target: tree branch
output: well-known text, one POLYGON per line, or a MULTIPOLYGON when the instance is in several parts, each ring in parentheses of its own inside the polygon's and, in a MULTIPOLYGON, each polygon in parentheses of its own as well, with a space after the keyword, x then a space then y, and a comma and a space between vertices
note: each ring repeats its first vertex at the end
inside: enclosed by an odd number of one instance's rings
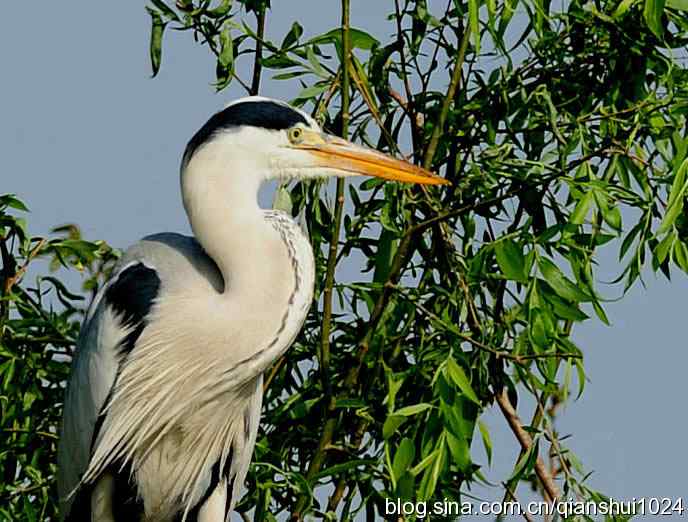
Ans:
MULTIPOLYGON (((337 252, 343 212, 344 200, 344 179, 340 177, 337 181, 334 219, 325 278, 325 286, 323 294, 323 316, 321 338, 320 362, 322 383, 327 405, 327 419, 321 435, 317 449, 308 467, 306 478, 310 481, 321 468, 326 458, 326 451, 333 439, 336 426, 335 409, 335 399, 329 374, 330 358, 330 339, 332 312, 332 296, 337 258, 337 252)), ((350 24, 350 0, 342 0, 342 86, 341 91, 342 137, 348 137, 350 114, 350 71, 349 66, 351 55, 351 45, 349 32, 350 24)), ((307 501, 306 496, 300 496, 291 519, 297 521, 302 519, 302 512, 307 501)))
POLYGON ((462 69, 465 59, 465 55, 470 35, 470 26, 466 26, 464 31, 455 66, 447 93, 443 101, 439 119, 433 129, 430 141, 426 150, 423 162, 423 167, 427 169, 431 168, 440 138, 444 130, 444 126, 448 115, 451 104, 453 101, 460 82, 462 69))
MULTIPOLYGON (((529 452, 534 442, 529 433, 525 430, 519 417, 508 397, 506 387, 494 397, 515 436, 519 442, 524 452, 529 452)), ((555 501, 559 499, 561 495, 560 491, 554 480, 544 464, 542 458, 538 455, 534 466, 536 475, 541 483, 546 494, 548 501, 555 501)))
POLYGON ((252 82, 250 90, 250 95, 257 95, 259 92, 262 68, 262 56, 264 33, 265 29, 266 9, 265 3, 262 2, 256 13, 257 23, 257 34, 254 62, 252 82))

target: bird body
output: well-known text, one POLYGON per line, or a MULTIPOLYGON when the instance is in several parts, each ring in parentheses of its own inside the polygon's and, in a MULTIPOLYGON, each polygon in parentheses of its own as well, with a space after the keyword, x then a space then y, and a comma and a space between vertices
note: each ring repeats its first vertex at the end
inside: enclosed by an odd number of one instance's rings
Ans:
MULTIPOLYGON (((400 163, 373 152, 348 151, 348 142, 324 135, 310 117, 281 103, 261 98, 251 98, 238 101, 212 117, 190 141, 183 159, 181 180, 183 201, 195 238, 167 233, 147 237, 126 251, 113 276, 94 299, 81 331, 67 391, 59 451, 59 487, 64 519, 76 522, 220 522, 227 519, 237 500, 250 462, 258 430, 262 397, 262 375, 271 363, 289 348, 302 326, 313 297, 315 268, 311 246, 298 225, 285 213, 258 208, 257 193, 265 178, 290 176, 313 177, 328 169, 321 157, 327 147, 342 148, 334 175, 370 169, 366 161, 380 161, 383 169, 402 168, 400 163)), ((437 184, 438 180, 410 165, 403 172, 437 184)))

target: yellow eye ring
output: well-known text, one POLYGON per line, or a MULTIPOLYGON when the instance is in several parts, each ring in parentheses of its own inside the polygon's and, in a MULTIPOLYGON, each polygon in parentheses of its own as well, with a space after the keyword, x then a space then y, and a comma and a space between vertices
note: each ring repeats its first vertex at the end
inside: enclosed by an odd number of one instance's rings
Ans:
POLYGON ((303 129, 299 127, 294 127, 289 130, 288 135, 290 142, 294 143, 298 143, 302 141, 304 133, 303 129))

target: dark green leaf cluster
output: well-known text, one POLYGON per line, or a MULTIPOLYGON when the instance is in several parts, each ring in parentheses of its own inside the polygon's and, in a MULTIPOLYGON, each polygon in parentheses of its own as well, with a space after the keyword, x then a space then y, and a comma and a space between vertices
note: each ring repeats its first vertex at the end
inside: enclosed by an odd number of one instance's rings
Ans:
POLYGON ((0 195, 0 387, 0 519, 11 521, 32 521, 57 520, 57 507, 55 486, 56 448, 64 389, 72 353, 86 302, 82 293, 71 292, 55 271, 59 268, 75 269, 85 274, 82 291, 95 293, 100 282, 107 276, 117 255, 103 242, 92 243, 81 239, 78 228, 70 225, 54 230, 59 236, 51 239, 29 236, 23 215, 27 210, 23 202, 12 195, 0 195))

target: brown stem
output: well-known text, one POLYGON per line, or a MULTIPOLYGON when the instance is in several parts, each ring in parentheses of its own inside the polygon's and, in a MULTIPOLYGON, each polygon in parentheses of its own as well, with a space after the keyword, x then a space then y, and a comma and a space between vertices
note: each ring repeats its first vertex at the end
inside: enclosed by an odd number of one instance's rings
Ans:
MULTIPOLYGON (((530 451, 533 445, 533 441, 529 433, 525 430, 517 413, 509 399, 506 388, 504 388, 495 398, 506 420, 525 453, 530 451)), ((559 499, 561 494, 559 489, 540 456, 538 455, 534 466, 536 474, 545 492, 547 501, 555 501, 559 499)))
MULTIPOLYGON (((332 296, 335 270, 337 262, 337 251, 343 213, 344 201, 344 178, 338 178, 337 183, 335 208, 332 235, 328 257, 323 296, 323 315, 320 357, 321 375, 324 393, 328 404, 326 412, 327 418, 318 446, 308 467, 306 478, 311 481, 325 462, 327 450, 334 437, 336 425, 335 408, 336 400, 333 394, 331 380, 329 374, 330 352, 330 339, 332 312, 332 296)), ((348 137, 350 114, 350 71, 349 66, 352 51, 349 33, 350 23, 350 0, 342 0, 342 86, 341 91, 342 137, 348 137)), ((308 500, 306 496, 302 495, 297 502, 291 520, 297 521, 302 520, 303 510, 308 500)))

